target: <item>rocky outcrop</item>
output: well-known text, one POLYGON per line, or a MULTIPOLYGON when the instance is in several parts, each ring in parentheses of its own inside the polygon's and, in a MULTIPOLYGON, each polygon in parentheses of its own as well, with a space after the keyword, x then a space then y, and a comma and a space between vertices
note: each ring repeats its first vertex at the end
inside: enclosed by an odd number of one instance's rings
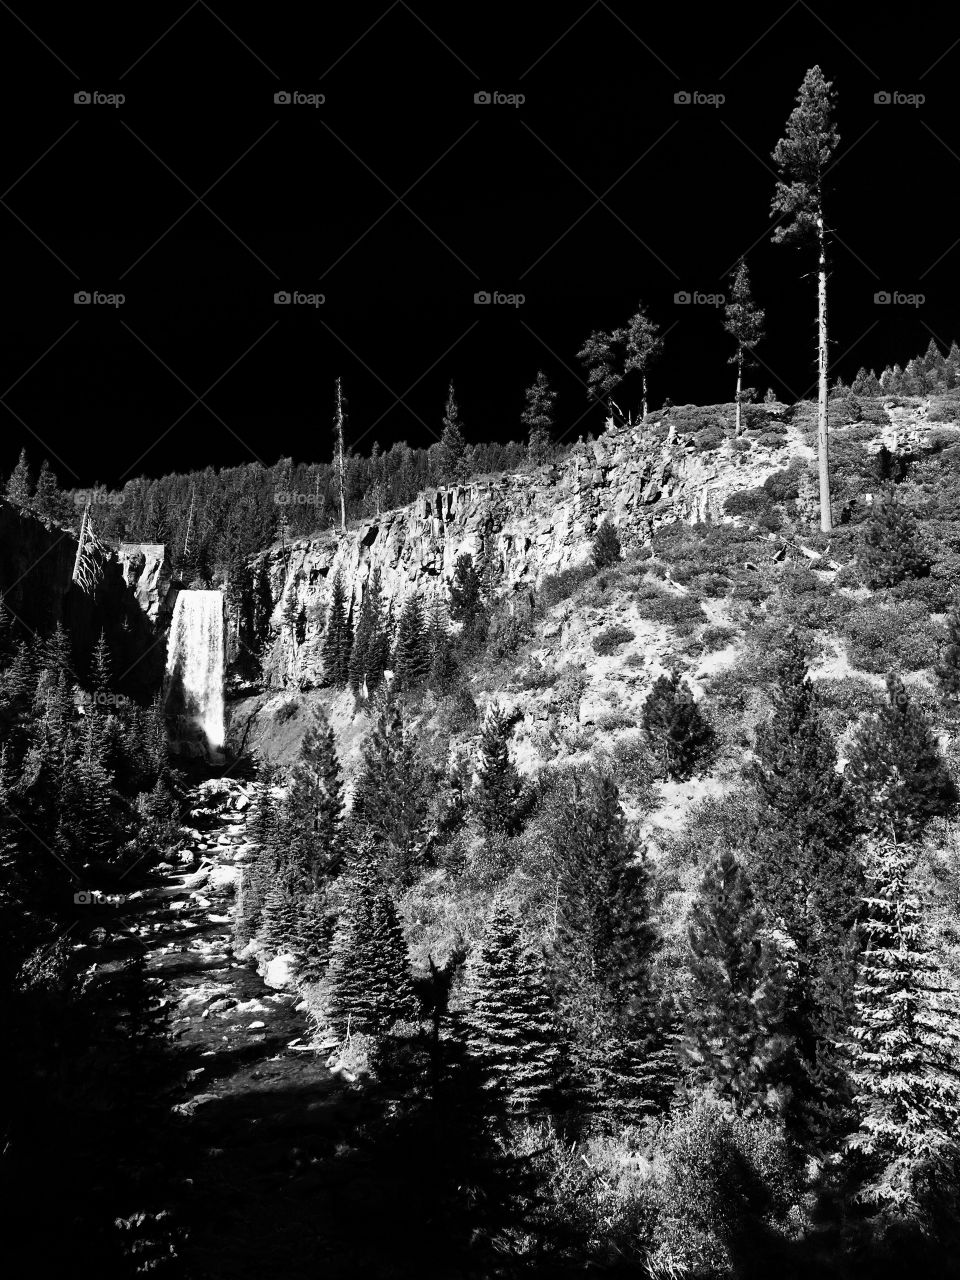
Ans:
POLYGON ((138 605, 154 626, 165 625, 171 617, 175 593, 164 544, 120 543, 118 555, 124 580, 134 592, 138 605))
POLYGON ((722 519, 723 501, 733 492, 757 485, 788 462, 790 452, 752 444, 748 452, 735 452, 730 442, 711 452, 698 452, 692 443, 658 436, 641 426, 610 426, 598 440, 577 444, 558 466, 484 479, 421 494, 413 504, 367 520, 343 534, 333 531, 272 549, 263 556, 275 605, 272 620, 272 639, 263 668, 267 688, 305 689, 318 684, 322 676, 320 644, 332 581, 340 574, 356 611, 369 576, 379 568, 385 598, 396 613, 409 594, 418 590, 426 601, 446 594, 456 559, 462 553, 486 557, 497 575, 501 592, 509 598, 534 589, 544 578, 584 562, 591 552, 591 536, 602 519, 613 521, 625 546, 645 543, 657 527, 678 520, 722 519), (291 601, 295 613, 303 619, 301 642, 280 622, 291 601))

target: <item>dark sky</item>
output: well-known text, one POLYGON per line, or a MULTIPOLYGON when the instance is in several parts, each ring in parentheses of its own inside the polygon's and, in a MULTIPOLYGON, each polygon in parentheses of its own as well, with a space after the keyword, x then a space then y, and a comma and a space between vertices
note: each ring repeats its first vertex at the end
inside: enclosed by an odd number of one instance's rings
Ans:
MULTIPOLYGON (((945 7, 915 6, 887 16, 874 4, 658 5, 619 2, 342 5, 189 3, 76 7, 15 2, 0 9, 5 130, 0 221, 3 315, 0 357, 5 471, 25 442, 35 463, 49 454, 63 483, 80 484, 286 455, 308 460, 328 457, 333 378, 343 375, 360 449, 401 439, 428 445, 438 432, 447 382, 454 379, 471 439, 516 437, 523 389, 542 366, 559 387, 559 429, 576 434, 600 426, 599 411, 589 409, 574 353, 589 330, 624 323, 642 296, 667 333, 664 360, 651 382, 652 403, 730 399, 731 376, 717 308, 673 303, 675 292, 722 293, 730 267, 746 251, 770 329, 755 382, 792 399, 809 392, 814 373, 814 285, 809 252, 770 245, 771 156, 806 68, 818 62, 837 87, 841 143, 828 212, 837 231, 831 295, 834 371, 846 377, 959 336, 960 136, 956 98, 960 17, 945 7), (524 295, 523 305, 474 305, 481 290, 524 295), (876 291, 925 295, 920 306, 874 304, 876 291), (323 305, 275 305, 277 291, 324 295, 323 305), (73 303, 77 291, 125 295, 123 305, 73 303), (276 92, 325 95, 323 105, 274 102, 276 92), (123 104, 73 102, 78 92, 126 95, 123 104), (725 96, 721 105, 674 102, 680 92, 725 96), (522 105, 473 101, 482 92, 525 96, 522 105), (878 92, 925 96, 921 104, 874 102, 878 92)), ((627 384, 620 399, 625 409, 639 398, 627 384)))

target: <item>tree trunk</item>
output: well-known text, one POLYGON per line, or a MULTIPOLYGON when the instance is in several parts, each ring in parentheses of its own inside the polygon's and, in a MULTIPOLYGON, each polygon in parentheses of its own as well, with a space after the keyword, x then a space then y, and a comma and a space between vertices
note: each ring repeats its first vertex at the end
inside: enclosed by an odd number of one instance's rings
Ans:
POLYGON ((646 374, 643 372, 642 379, 642 415, 644 419, 646 418, 648 413, 647 390, 647 381, 646 374))
POLYGON ((738 349, 737 368, 736 404, 735 413, 735 437, 739 437, 741 433, 741 391, 742 381, 743 353, 742 348, 738 349))
POLYGON ((818 271, 818 461, 821 525, 821 530, 828 533, 833 529, 832 521, 828 453, 827 373, 828 365, 827 338, 827 301, 825 235, 822 214, 817 217, 817 227, 819 254, 818 271))
POLYGON ((338 377, 336 384, 336 398, 337 402, 336 419, 336 467, 337 471, 341 513, 341 531, 346 530, 345 498, 344 416, 343 409, 341 383, 338 377))

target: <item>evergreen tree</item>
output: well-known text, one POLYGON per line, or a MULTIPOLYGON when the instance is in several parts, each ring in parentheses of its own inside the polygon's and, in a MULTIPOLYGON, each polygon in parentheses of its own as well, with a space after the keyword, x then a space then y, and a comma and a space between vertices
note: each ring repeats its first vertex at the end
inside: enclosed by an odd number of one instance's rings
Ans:
POLYGON ((490 707, 481 732, 477 778, 471 798, 471 803, 485 837, 512 836, 518 831, 522 819, 523 801, 523 786, 518 772, 509 755, 510 724, 502 710, 494 703, 490 707))
POLYGON ((37 675, 29 646, 22 640, 16 643, 12 659, 4 674, 4 688, 10 697, 19 700, 32 700, 37 684, 37 675))
POLYGON ((508 1104, 522 1110, 542 1106, 557 1083, 560 1058, 557 1034, 540 962, 523 944, 519 912, 513 903, 505 899, 495 904, 481 943, 470 963, 466 991, 469 1011, 467 1017, 469 1050, 486 1068, 489 1087, 502 1091, 508 1104))
POLYGON ((665 776, 676 779, 688 779, 710 753, 714 737, 712 729, 701 712, 686 681, 681 680, 679 672, 675 671, 670 675, 661 676, 654 684, 644 704, 642 715, 644 729, 665 776))
POLYGON ((328 683, 337 686, 348 684, 352 636, 346 594, 342 579, 338 572, 333 581, 331 599, 323 645, 323 659, 325 678, 328 683))
POLYGON ((535 466, 540 466, 549 460, 552 450, 552 432, 554 424, 553 407, 557 392, 552 388, 543 370, 539 370, 535 381, 525 392, 526 406, 520 418, 528 430, 527 453, 528 461, 535 466))
POLYGON ((620 562, 622 554, 620 541, 615 527, 608 519, 604 519, 598 525, 592 538, 592 559, 595 569, 599 572, 620 562))
POLYGON ((383 607, 380 571, 378 567, 374 572, 363 594, 356 631, 350 657, 349 670, 350 683, 356 696, 360 697, 365 687, 367 696, 372 697, 383 682, 384 674, 389 662, 389 641, 383 607))
POLYGON ((822 531, 832 530, 828 451, 828 410, 827 249, 828 234, 823 207, 825 181, 840 139, 833 121, 834 95, 831 82, 826 81, 819 67, 815 66, 806 73, 797 98, 797 104, 788 120, 785 135, 778 143, 772 155, 780 174, 772 204, 772 214, 780 216, 773 237, 774 243, 815 243, 818 256, 818 464, 822 531))
POLYGON ((388 881, 402 890, 408 888, 420 866, 430 825, 430 780, 413 738, 405 729, 399 704, 390 688, 383 695, 378 720, 364 747, 353 799, 352 821, 365 829, 378 851, 383 871, 388 881))
POLYGON ((39 473, 33 500, 33 507, 39 515, 54 520, 58 519, 61 513, 62 499, 56 475, 52 470, 48 461, 44 459, 39 473))
POLYGON ((29 508, 33 491, 30 468, 26 450, 22 448, 16 465, 7 482, 6 489, 6 500, 23 509, 29 508))
POLYGON ((351 878, 348 911, 341 917, 332 943, 328 973, 330 991, 327 1012, 331 1025, 341 1034, 358 1033, 382 1036, 398 1021, 415 1021, 420 1013, 410 974, 407 947, 394 902, 385 886, 377 881, 368 855, 362 857, 351 878))
POLYGON ((106 639, 105 631, 101 631, 100 635, 91 658, 90 671, 90 682, 96 706, 103 707, 107 705, 112 688, 112 663, 110 651, 106 639))
POLYGON ((63 674, 66 679, 72 678, 73 667, 72 642, 62 622, 58 621, 55 626, 53 632, 44 641, 42 645, 42 667, 51 670, 57 675, 63 674))
POLYGON ((328 963, 334 922, 326 894, 321 891, 307 896, 300 904, 294 950, 297 961, 299 980, 316 984, 323 978, 328 963))
POLYGON ((901 679, 891 672, 887 678, 887 703, 879 712, 869 715, 858 728, 851 744, 844 779, 863 830, 884 834, 893 833, 897 839, 918 838, 931 819, 951 812, 958 798, 956 788, 941 754, 936 736, 924 715, 911 700, 901 679))
POLYGON ((550 978, 577 1082, 589 1109, 625 1120, 663 1104, 672 1083, 672 1057, 663 1042, 661 1013, 653 993, 650 966, 657 939, 651 920, 647 871, 628 836, 616 785, 609 775, 591 772, 584 781, 575 777, 561 795, 550 825, 550 845, 546 873, 552 882, 555 905, 549 948, 550 978))
POLYGON ((641 374, 642 398, 642 417, 647 418, 648 408, 647 379, 650 368, 660 356, 664 343, 658 327, 648 315, 644 304, 640 301, 637 311, 630 320, 626 332, 626 348, 625 373, 635 370, 641 374))
POLYGON ((415 591, 407 599, 403 607, 398 627, 392 660, 394 675, 398 688, 408 692, 418 686, 429 674, 431 658, 429 638, 427 632, 422 601, 419 593, 415 591))
POLYGON ((863 542, 858 559, 858 569, 864 581, 872 588, 891 587, 906 579, 925 576, 930 570, 930 559, 921 543, 913 514, 897 501, 893 487, 888 487, 871 506, 870 515, 863 528, 863 542))
POLYGON ((318 710, 313 724, 302 739, 297 760, 292 769, 281 817, 282 855, 291 872, 293 888, 298 892, 313 892, 338 874, 343 864, 345 850, 342 830, 344 803, 342 771, 337 752, 335 735, 324 714, 318 710))
POLYGON ((0 670, 5 670, 11 659, 14 647, 13 624, 13 618, 11 613, 4 602, 2 592, 0 592, 0 670))
POLYGON ((466 461, 466 446, 459 408, 456 401, 453 383, 451 381, 445 406, 442 431, 438 448, 438 479, 445 484, 457 483, 465 478, 467 472, 466 461))
POLYGON ((448 693, 454 685, 459 671, 448 626, 447 614, 443 601, 438 598, 432 602, 427 631, 430 659, 429 682, 431 688, 441 694, 448 693))
POLYGON ((281 879, 266 890, 263 908, 263 935, 265 943, 277 954, 290 950, 296 941, 298 929, 298 915, 297 898, 288 883, 281 879))
POLYGON ((622 364, 628 331, 623 327, 608 332, 596 330, 589 335, 577 355, 587 372, 588 395, 607 405, 613 393, 623 380, 622 364))
POLYGON ((449 589, 449 611, 452 621, 462 623, 464 632, 468 634, 476 633, 480 627, 485 616, 485 610, 481 582, 470 553, 461 553, 454 562, 454 573, 449 589))
POLYGON ((781 1061, 789 1046, 783 1027, 786 990, 774 949, 762 940, 762 916, 755 902, 748 876, 731 850, 725 849, 708 864, 688 926, 690 986, 683 1050, 694 1081, 722 1106, 738 1116, 762 1112, 778 1114, 783 1107, 781 1061))
POLYGON ((856 1018, 851 1049, 851 1069, 860 1128, 848 1140, 849 1148, 862 1159, 864 1180, 858 1197, 892 1221, 923 1219, 932 1199, 953 1186, 957 1168, 960 1101, 956 1054, 960 1025, 956 993, 946 982, 934 958, 927 935, 910 851, 885 838, 872 845, 868 871, 872 891, 865 899, 863 930, 866 938, 856 992, 856 1018))
POLYGON ((750 361, 753 350, 764 337, 765 312, 754 303, 749 274, 745 259, 741 258, 734 276, 730 301, 726 304, 724 312, 724 327, 734 340, 735 352, 730 358, 730 363, 736 363, 737 369, 735 436, 739 436, 741 432, 743 390, 743 371, 750 361))

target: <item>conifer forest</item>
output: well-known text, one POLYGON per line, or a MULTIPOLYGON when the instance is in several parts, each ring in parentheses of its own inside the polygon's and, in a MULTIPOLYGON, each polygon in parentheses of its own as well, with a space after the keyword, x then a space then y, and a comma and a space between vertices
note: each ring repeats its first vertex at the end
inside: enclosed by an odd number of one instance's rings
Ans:
MULTIPOLYGON (((4 1029, 1 1170, 9 1274, 174 1280, 503 1280, 583 1276, 710 1280, 960 1277, 960 364, 955 305, 926 304, 950 270, 949 248, 908 295, 863 261, 855 230, 876 212, 848 175, 850 51, 812 6, 797 6, 773 34, 766 16, 724 76, 687 91, 657 54, 679 124, 656 141, 618 123, 630 98, 591 69, 546 150, 620 155, 618 173, 648 146, 679 151, 597 234, 546 313, 523 309, 548 267, 469 281, 477 325, 510 324, 481 351, 416 345, 414 310, 402 325, 370 285, 363 359, 337 331, 337 264, 299 295, 272 266, 281 233, 250 233, 211 172, 188 187, 239 257, 254 255, 279 281, 270 309, 299 334, 274 359, 276 405, 296 363, 312 426, 280 406, 249 446, 231 425, 216 455, 194 416, 179 455, 140 411, 143 376, 116 356, 121 327, 150 364, 133 263, 111 294, 76 293, 83 331, 83 363, 107 413, 129 414, 138 460, 69 414, 58 377, 25 408, 9 390, 0 501, 0 1020, 4 1029), (683 130, 699 111, 739 164, 687 206, 683 130), (679 218, 669 259, 731 258, 709 294, 682 288, 695 271, 654 274, 649 244, 679 218), (615 284, 587 288, 618 222, 634 243, 615 284), (370 353, 394 351, 411 378, 448 348, 401 396, 370 353), (722 117, 766 47, 756 107, 722 117)), ((491 154, 522 171, 509 133, 538 148, 538 59, 592 56, 594 20, 636 57, 651 57, 639 11, 602 4, 530 39, 530 75, 470 89, 476 114, 504 129, 491 154)), ((390 240, 397 281, 425 248, 438 278, 478 249, 477 222, 431 223, 463 199, 492 243, 508 237, 512 203, 442 182, 442 165, 421 190, 380 180, 417 241, 390 240)), ((255 57, 283 120, 312 111, 297 153, 316 159, 337 135, 337 72, 287 91, 265 77, 277 55, 240 20, 200 4, 164 34, 142 70, 197 22, 231 58, 255 57)), ((402 4, 340 33, 328 61, 386 37, 466 68, 475 52, 435 15, 402 4)), ((347 224, 373 282, 378 215, 354 219, 356 193, 330 169, 314 210, 325 256, 347 224)), ((137 63, 109 89, 75 92, 76 114, 142 145, 137 63)), ((240 424, 261 411, 253 384, 230 403, 175 373, 199 412, 240 424)), ((584 201, 615 202, 606 178, 566 196, 540 254, 556 253, 584 201)), ((924 92, 882 91, 866 78, 858 69, 883 119, 905 120, 924 92)), ((933 164, 922 170, 931 204, 956 199, 933 164)), ((209 321, 171 310, 170 328, 227 325, 227 304, 209 321)), ((59 42, 18 25, 31 58, 59 42)), ((49 231, 58 263, 80 243, 49 231)))

